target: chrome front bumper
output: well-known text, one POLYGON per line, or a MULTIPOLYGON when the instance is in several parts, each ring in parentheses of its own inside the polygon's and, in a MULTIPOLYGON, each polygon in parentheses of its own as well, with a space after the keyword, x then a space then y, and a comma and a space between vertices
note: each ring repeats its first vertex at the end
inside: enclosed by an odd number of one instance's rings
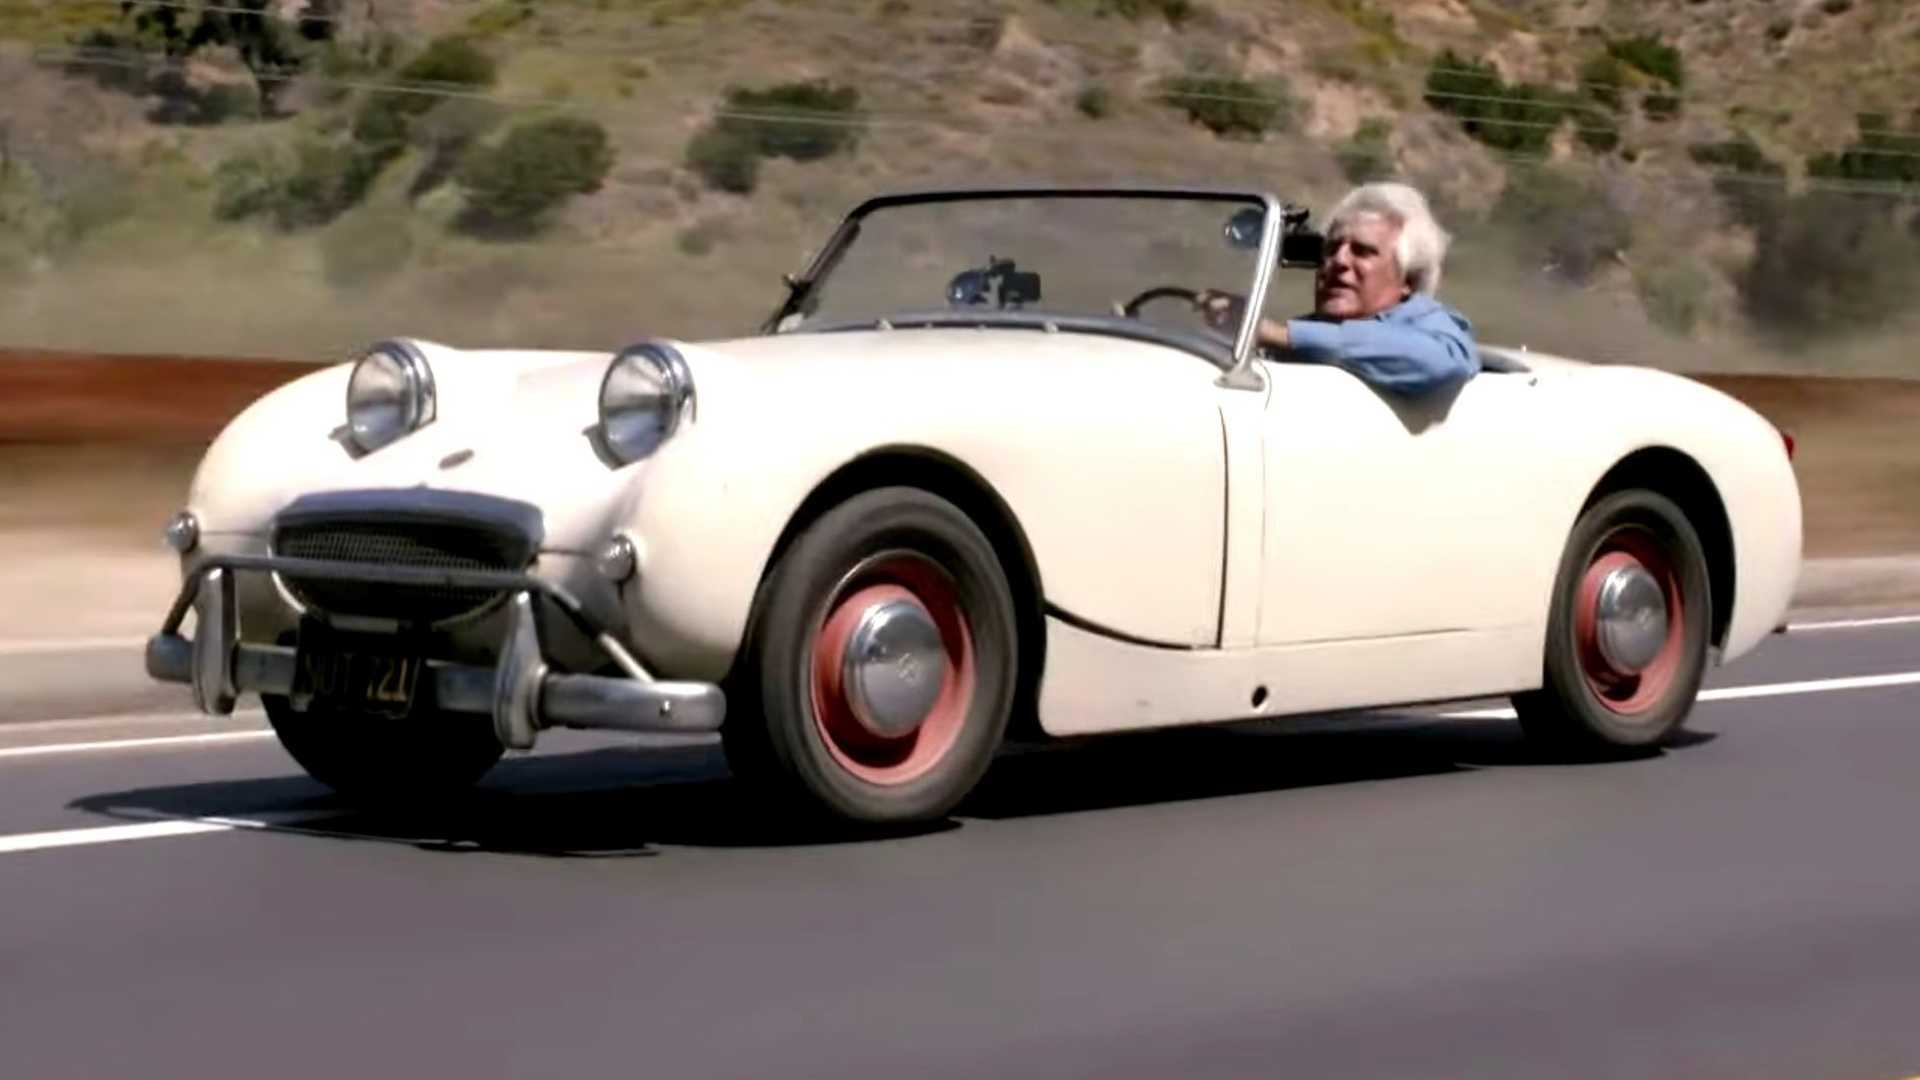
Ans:
POLYGON ((577 600, 560 586, 525 574, 376 565, 254 555, 209 556, 192 566, 160 632, 148 639, 145 666, 153 679, 192 685, 198 708, 213 715, 229 714, 241 692, 288 695, 296 681, 296 648, 238 643, 235 575, 243 570, 379 584, 494 588, 509 593, 508 629, 493 669, 428 659, 421 674, 441 710, 491 715, 500 742, 509 749, 531 749, 541 728, 564 727, 678 734, 718 732, 725 715, 724 692, 711 683, 662 681, 650 675, 612 635, 594 623, 577 600), (550 601, 590 637, 625 674, 618 677, 551 672, 540 645, 534 608, 535 597, 550 601), (188 638, 179 630, 189 609, 196 615, 195 636, 188 638))

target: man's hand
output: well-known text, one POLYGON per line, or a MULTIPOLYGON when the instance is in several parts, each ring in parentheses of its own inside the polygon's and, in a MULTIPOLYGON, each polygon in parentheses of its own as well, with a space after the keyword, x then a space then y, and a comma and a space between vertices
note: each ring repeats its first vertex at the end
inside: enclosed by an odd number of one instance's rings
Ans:
POLYGON ((1237 330, 1245 315, 1246 299, 1242 296, 1217 290, 1207 289, 1199 292, 1195 302, 1195 308, 1211 328, 1231 335, 1237 330))
MULTIPOLYGON (((1211 328, 1231 336, 1236 334, 1246 314, 1246 298, 1236 294, 1209 289, 1200 291, 1195 302, 1196 309, 1211 328)), ((1255 345, 1278 349, 1288 348, 1289 336, 1286 326, 1263 318, 1256 330, 1255 345)))

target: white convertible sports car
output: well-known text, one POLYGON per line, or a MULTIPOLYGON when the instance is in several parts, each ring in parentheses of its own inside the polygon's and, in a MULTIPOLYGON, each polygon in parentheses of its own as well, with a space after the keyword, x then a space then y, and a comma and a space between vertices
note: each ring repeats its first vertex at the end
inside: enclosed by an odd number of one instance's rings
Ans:
POLYGON ((1801 510, 1789 439, 1735 399, 1673 374, 1483 346, 1483 372, 1440 400, 1396 401, 1339 367, 1261 354, 1250 316, 1229 341, 1195 315, 1194 289, 1223 286, 1248 295, 1250 312, 1285 315, 1304 305, 1268 286, 1278 271, 1318 259, 1305 211, 1256 191, 1036 188, 885 195, 855 208, 756 335, 702 343, 644 338, 616 352, 471 350, 400 338, 268 393, 232 421, 207 452, 167 538, 182 557, 183 589, 146 655, 153 677, 192 684, 200 707, 216 714, 257 692, 285 748, 313 777, 358 798, 425 798, 470 783, 548 726, 720 734, 735 773, 800 806, 867 823, 926 819, 954 808, 1009 736, 1044 738, 1510 694, 1527 733, 1587 751, 1658 744, 1688 715, 1706 665, 1745 654, 1782 620, 1800 567, 1801 510))

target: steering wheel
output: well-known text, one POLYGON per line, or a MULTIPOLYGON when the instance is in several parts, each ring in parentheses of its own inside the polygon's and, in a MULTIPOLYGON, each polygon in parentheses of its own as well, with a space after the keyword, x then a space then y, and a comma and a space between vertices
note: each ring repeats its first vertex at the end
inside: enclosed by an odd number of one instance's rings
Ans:
POLYGON ((1198 304, 1200 294, 1195 290, 1177 286, 1161 286, 1148 289, 1138 294, 1121 306, 1120 313, 1129 318, 1138 318, 1140 308, 1145 304, 1154 300, 1165 298, 1181 298, 1192 304, 1198 304))

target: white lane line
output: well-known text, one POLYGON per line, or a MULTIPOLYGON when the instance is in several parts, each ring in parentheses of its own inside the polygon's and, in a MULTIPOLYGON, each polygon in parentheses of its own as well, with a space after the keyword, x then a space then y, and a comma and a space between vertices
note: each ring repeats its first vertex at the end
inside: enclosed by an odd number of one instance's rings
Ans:
POLYGON ((1799 623, 1789 623, 1787 627, 1788 633, 1836 629, 1849 629, 1920 624, 1920 614, 1799 623))
POLYGON ((58 653, 137 649, 144 649, 147 639, 140 637, 113 637, 104 638, 47 639, 43 640, 0 640, 0 656, 54 654, 58 653))
POLYGON ((193 818, 124 825, 71 829, 0 837, 0 854, 13 853, 227 831, 245 828, 261 829, 269 827, 269 822, 227 818, 193 818))
POLYGON ((321 835, 336 835, 301 827, 326 820, 333 815, 308 811, 265 812, 245 818, 212 815, 164 819, 141 823, 49 831, 0 837, 0 854, 4 854, 242 830, 280 830, 321 835))
MULTIPOLYGON (((1709 689, 1699 693, 1697 701, 1714 701, 1777 696, 1920 684, 1920 671, 1880 675, 1845 677, 1709 689)), ((1512 719, 1516 714, 1511 707, 1441 713, 1446 718, 1512 719)))
POLYGON ((66 753, 93 752, 162 747, 175 747, 255 740, 274 737, 271 729, 211 733, 177 736, 163 736, 81 742, 9 748, 0 748, 0 760, 66 753))

